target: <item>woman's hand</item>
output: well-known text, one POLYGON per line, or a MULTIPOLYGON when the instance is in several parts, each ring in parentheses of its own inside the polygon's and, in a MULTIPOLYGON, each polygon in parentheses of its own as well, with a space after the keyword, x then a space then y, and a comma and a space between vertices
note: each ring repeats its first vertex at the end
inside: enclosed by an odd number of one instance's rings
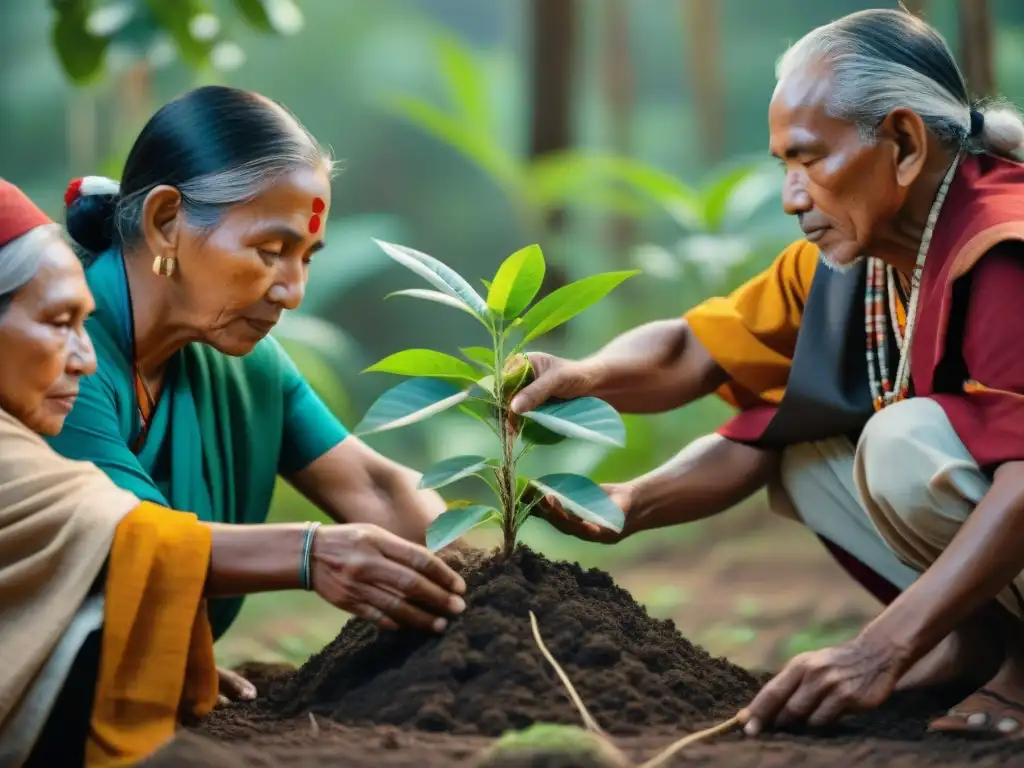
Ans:
POLYGON ((462 577, 424 547, 410 542, 375 525, 357 523, 322 527, 315 533, 312 549, 312 586, 319 595, 335 606, 384 628, 393 629, 403 626, 438 632, 445 630, 450 615, 460 613, 465 609, 464 594, 466 586, 462 577))
POLYGON ((234 702, 255 700, 257 693, 255 686, 245 678, 235 672, 221 667, 217 667, 219 682, 219 691, 217 707, 226 706, 234 702))
POLYGON ((624 512, 627 520, 622 532, 618 532, 586 521, 564 509, 557 499, 551 496, 545 496, 534 509, 534 514, 548 522, 561 532, 588 541, 607 544, 613 544, 622 540, 627 534, 634 487, 630 483, 603 484, 601 487, 624 512))

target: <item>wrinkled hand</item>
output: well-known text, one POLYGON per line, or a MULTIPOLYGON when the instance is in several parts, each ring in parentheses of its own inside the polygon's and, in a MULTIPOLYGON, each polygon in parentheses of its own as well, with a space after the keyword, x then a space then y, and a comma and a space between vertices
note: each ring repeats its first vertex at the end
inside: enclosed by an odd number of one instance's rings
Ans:
POLYGON ((593 365, 587 362, 570 360, 539 352, 535 352, 527 354, 532 370, 531 381, 518 392, 510 403, 510 410, 519 415, 532 410, 553 398, 567 400, 590 395, 597 383, 598 372, 593 365))
POLYGON ((750 705, 739 713, 740 722, 744 724, 747 735, 754 736, 769 727, 792 725, 805 722, 813 726, 822 726, 830 723, 844 713, 874 709, 889 698, 906 667, 893 643, 871 642, 862 636, 841 645, 796 656, 759 692, 750 705))
POLYGON ((217 707, 226 706, 234 702, 255 700, 257 693, 255 686, 245 678, 233 671, 217 666, 219 681, 219 691, 217 707))
POLYGON ((312 586, 319 595, 337 607, 384 628, 393 629, 403 626, 440 632, 447 626, 447 616, 460 613, 466 608, 461 596, 466 588, 464 580, 444 562, 421 545, 414 544, 377 526, 369 524, 345 524, 319 527, 314 537, 312 552, 312 586))
MULTIPOLYGON (((534 515, 543 518, 561 532, 588 541, 607 544, 612 544, 622 540, 626 534, 626 530, 619 532, 586 521, 566 510, 555 497, 548 495, 541 500, 534 509, 534 515)), ((627 528, 632 498, 632 487, 626 482, 616 484, 605 484, 600 486, 623 511, 627 520, 627 528)))

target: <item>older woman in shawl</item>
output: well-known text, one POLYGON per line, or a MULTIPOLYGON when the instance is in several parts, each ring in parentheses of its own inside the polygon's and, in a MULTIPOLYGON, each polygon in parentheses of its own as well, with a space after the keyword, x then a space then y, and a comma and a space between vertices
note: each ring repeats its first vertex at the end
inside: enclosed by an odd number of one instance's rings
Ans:
MULTIPOLYGON (((973 103, 949 47, 935 30, 905 11, 879 9, 853 14, 811 31, 782 57, 769 113, 770 147, 784 169, 783 201, 786 212, 797 217, 806 237, 787 248, 767 270, 727 297, 711 298, 685 315, 632 330, 583 362, 533 355, 536 380, 511 406, 524 413, 549 397, 599 396, 623 410, 651 412, 675 408, 716 391, 742 411, 715 434, 697 440, 664 468, 610 490, 627 511, 626 533, 694 520, 723 510, 767 484, 772 507, 802 522, 819 535, 844 566, 888 606, 853 641, 797 657, 761 692, 742 715, 749 734, 773 725, 829 723, 844 713, 880 706, 894 690, 957 682, 977 690, 930 728, 989 736, 1024 737, 1024 329, 1019 303, 1024 292, 1024 167, 1015 159, 1024 149, 1024 122, 1013 107, 973 103)), ((554 522, 589 539, 607 535, 551 509, 554 522)))
POLYGON ((300 546, 305 526, 269 525, 251 529, 205 523, 195 513, 170 510, 119 487, 91 463, 69 460, 54 452, 39 435, 57 436, 96 366, 96 355, 85 325, 95 306, 82 267, 56 226, 14 186, 0 178, 0 659, 0 766, 131 765, 173 735, 180 710, 204 715, 218 699, 218 680, 205 598, 307 586, 338 607, 358 612, 370 592, 388 589, 394 602, 416 599, 430 626, 444 622, 444 614, 461 610, 462 579, 422 547, 368 524, 324 526, 316 536, 316 549, 300 546))

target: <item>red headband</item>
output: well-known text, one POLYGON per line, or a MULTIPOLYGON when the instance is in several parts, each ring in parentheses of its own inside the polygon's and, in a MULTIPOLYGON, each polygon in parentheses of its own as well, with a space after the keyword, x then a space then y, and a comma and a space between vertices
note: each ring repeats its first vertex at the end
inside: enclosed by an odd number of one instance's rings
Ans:
POLYGON ((0 179, 0 248, 35 228, 53 223, 52 219, 45 214, 17 187, 4 179, 0 179))

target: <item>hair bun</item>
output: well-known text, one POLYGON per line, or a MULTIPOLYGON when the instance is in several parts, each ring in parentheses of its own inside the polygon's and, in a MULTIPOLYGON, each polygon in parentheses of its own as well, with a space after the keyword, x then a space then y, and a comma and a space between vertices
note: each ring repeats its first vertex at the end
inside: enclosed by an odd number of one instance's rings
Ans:
POLYGON ((88 254, 96 254, 108 249, 113 243, 115 229, 114 222, 121 187, 117 181, 102 176, 87 176, 72 180, 67 187, 64 197, 67 230, 74 243, 88 254))

